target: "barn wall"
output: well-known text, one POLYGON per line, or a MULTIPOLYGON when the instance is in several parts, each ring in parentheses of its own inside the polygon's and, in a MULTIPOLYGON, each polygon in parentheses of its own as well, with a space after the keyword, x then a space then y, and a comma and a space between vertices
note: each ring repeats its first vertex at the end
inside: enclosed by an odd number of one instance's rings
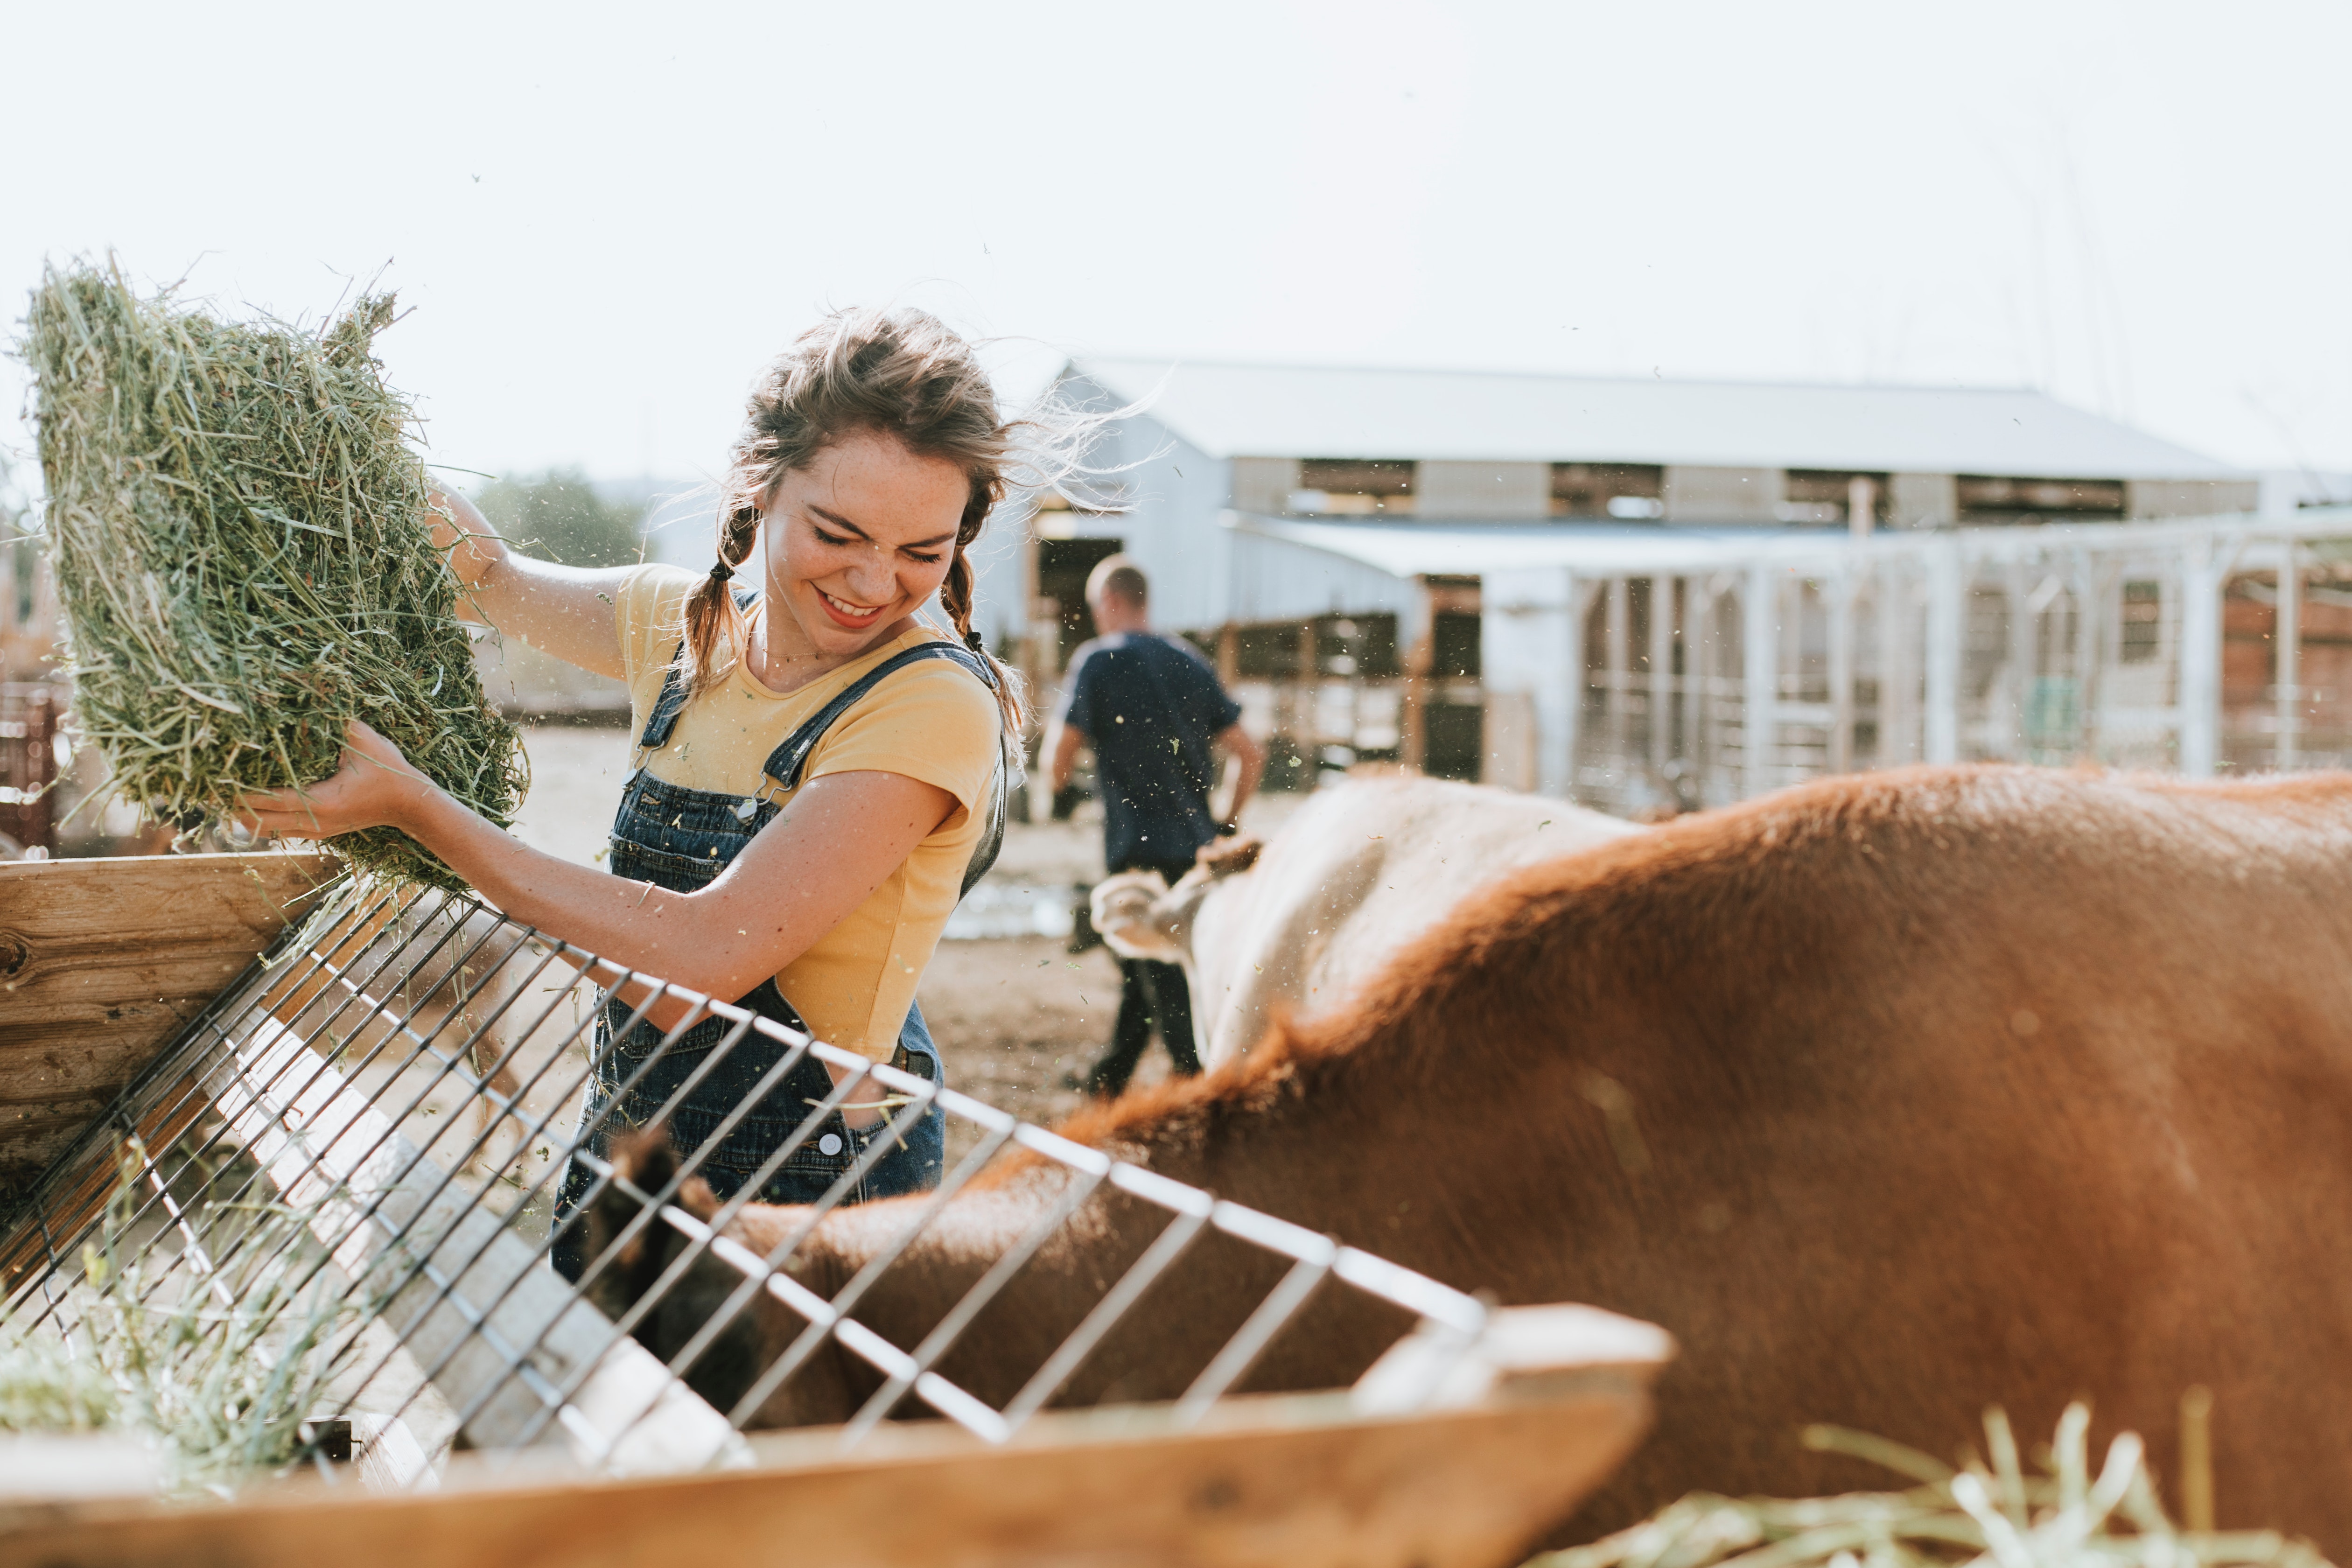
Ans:
POLYGON ((1288 509, 1290 494, 1301 488, 1301 462, 1297 458, 1234 458, 1231 463, 1230 505, 1236 510, 1277 516, 1288 509))
POLYGON ((1538 462, 1501 463, 1423 461, 1415 476, 1415 514, 1423 518, 1515 520, 1548 517, 1549 510, 1550 465, 1538 462))
POLYGON ((1895 473, 1889 476, 1886 507, 1890 525, 1896 528, 1917 529, 1950 526, 1959 516, 1956 477, 1948 474, 1895 473))
POLYGON ((2126 515, 2133 519, 2210 516, 2257 510, 2262 483, 2257 479, 2242 480, 2126 480, 2126 515))
POLYGON ((1786 473, 1780 468, 1716 468, 1670 465, 1664 473, 1664 515, 1667 521, 1714 523, 1777 523, 1779 506, 1785 498, 1786 473))
POLYGON ((1425 634, 1423 598, 1412 582, 1310 547, 1220 528, 1230 552, 1233 593, 1228 604, 1229 618, 1239 623, 1299 621, 1332 613, 1398 615, 1400 645, 1409 646, 1425 634))

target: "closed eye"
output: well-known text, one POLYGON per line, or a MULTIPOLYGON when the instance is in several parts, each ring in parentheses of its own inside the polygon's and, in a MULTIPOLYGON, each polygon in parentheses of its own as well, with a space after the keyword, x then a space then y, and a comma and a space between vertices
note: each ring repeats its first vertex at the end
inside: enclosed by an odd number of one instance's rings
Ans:
MULTIPOLYGON (((830 547, 846 547, 859 542, 850 537, 831 532, 821 527, 812 525, 815 537, 823 543, 830 547)), ((938 563, 943 557, 940 552, 907 549, 900 552, 909 559, 926 565, 938 563)))

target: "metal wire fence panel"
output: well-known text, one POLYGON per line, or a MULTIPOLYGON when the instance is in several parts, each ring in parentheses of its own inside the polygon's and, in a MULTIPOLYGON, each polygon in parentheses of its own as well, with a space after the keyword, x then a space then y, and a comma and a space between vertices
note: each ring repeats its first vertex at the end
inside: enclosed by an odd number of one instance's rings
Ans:
POLYGON ((209 1006, 0 1222, 0 1336, 113 1369, 144 1354, 159 1322, 194 1347, 233 1329, 248 1383, 226 1443, 257 1465, 311 1464, 347 1432, 371 1480, 415 1485, 452 1448, 553 1448, 611 1475, 641 1474, 740 1461, 741 1427, 813 1418, 834 1423, 845 1447, 887 1421, 942 1418, 995 1443, 1055 1405, 1120 1396, 1121 1381, 1097 1374, 1108 1344, 1128 1356, 1155 1303, 1182 1303, 1255 1280, 1234 1321, 1168 1336, 1159 1382, 1188 1421, 1204 1413, 1307 1316, 1333 1309, 1391 1314, 1395 1327, 1468 1348, 1487 1319, 1471 1296, 1031 1125, 920 1076, 834 1049, 764 1017, 624 970, 519 925, 471 897, 413 889, 350 889, 209 1006), (691 1148, 624 1136, 614 1110, 634 1085, 676 1082, 646 1125, 656 1126, 748 1041, 775 1058, 763 1084, 814 1059, 833 1084, 723 1203, 701 1179, 748 1102, 691 1148), (882 1104, 888 1122, 813 1204, 784 1208, 752 1202, 774 1171, 819 1141, 851 1095, 882 1104), (933 1110, 969 1124, 976 1139, 931 1194, 854 1208, 877 1162, 933 1110), (941 1234, 1014 1192, 1040 1194, 1016 1226, 942 1276, 941 1234), (1108 1233, 1119 1245, 1088 1254, 1083 1296, 1050 1322, 1019 1294, 1041 1270, 1073 1279, 1076 1250, 1108 1233), (550 1266, 567 1172, 590 1239, 575 1281, 550 1266), (878 1240, 849 1268, 827 1236, 852 1220, 878 1240), (715 1019, 717 1044, 681 1049, 690 1029, 715 1019))

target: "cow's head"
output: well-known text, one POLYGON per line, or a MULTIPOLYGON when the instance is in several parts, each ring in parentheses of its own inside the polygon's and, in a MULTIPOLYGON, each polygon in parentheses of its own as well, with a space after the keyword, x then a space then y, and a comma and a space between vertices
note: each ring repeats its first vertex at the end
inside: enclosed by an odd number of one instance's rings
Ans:
POLYGON ((1168 963, 1184 962, 1189 956, 1193 916, 1215 883, 1250 869, 1263 847, 1263 840, 1250 837, 1215 840, 1200 851, 1194 867, 1171 888, 1154 871, 1119 872, 1097 885, 1090 897, 1090 921, 1108 944, 1122 957, 1168 963))

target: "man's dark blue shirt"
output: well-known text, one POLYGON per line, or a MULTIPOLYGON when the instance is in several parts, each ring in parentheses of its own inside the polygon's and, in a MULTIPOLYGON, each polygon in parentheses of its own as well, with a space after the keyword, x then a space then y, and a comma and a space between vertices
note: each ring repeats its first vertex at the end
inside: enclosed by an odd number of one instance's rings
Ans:
POLYGON ((1198 848, 1216 836, 1208 798, 1215 780, 1213 739, 1240 719, 1241 710, 1223 689, 1206 659, 1182 640, 1145 633, 1122 633, 1090 640, 1076 652, 1066 681, 1061 721, 1085 735, 1095 754, 1106 814, 1106 858, 1109 867, 1189 865, 1198 848))

